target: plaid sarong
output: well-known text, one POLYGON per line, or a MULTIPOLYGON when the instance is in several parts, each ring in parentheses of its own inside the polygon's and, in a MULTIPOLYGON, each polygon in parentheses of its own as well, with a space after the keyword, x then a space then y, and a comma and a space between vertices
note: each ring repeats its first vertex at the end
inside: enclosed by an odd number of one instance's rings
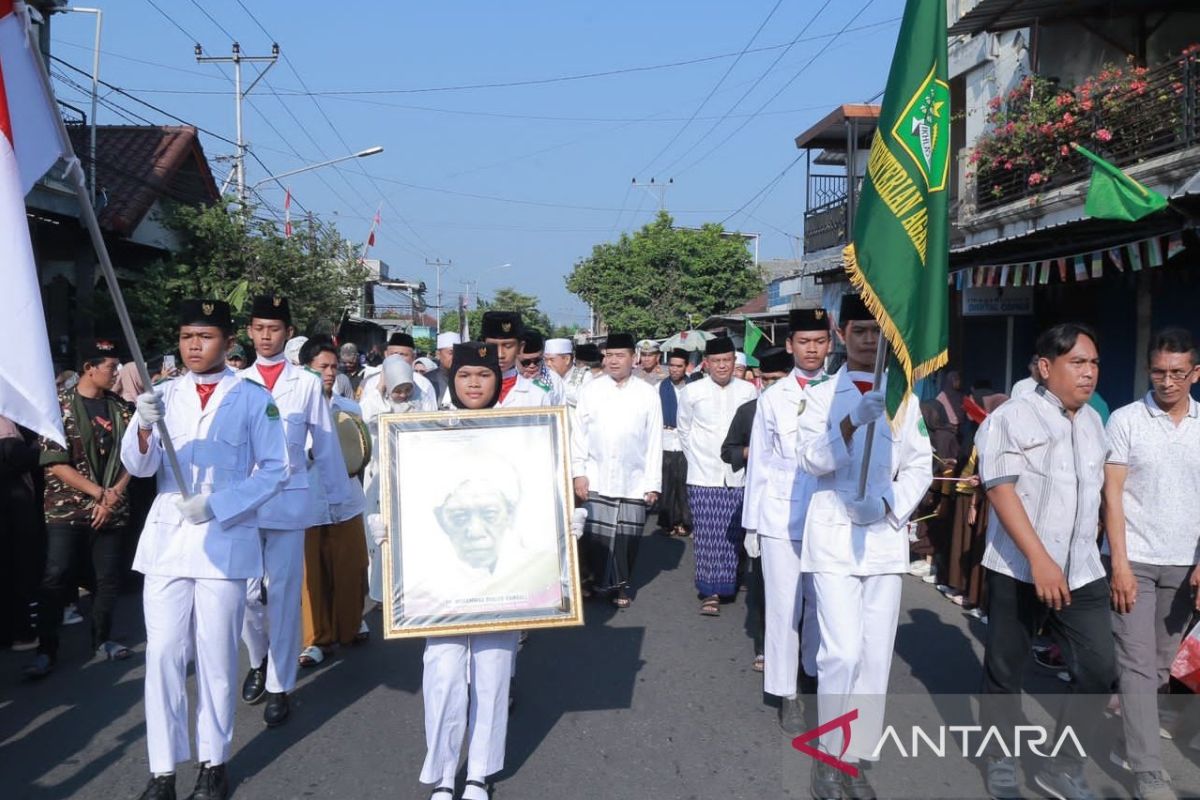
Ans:
POLYGON ((586 505, 588 513, 582 545, 585 566, 595 587, 599 590, 605 591, 629 587, 639 543, 644 531, 646 516, 645 501, 608 497, 590 491, 586 505))

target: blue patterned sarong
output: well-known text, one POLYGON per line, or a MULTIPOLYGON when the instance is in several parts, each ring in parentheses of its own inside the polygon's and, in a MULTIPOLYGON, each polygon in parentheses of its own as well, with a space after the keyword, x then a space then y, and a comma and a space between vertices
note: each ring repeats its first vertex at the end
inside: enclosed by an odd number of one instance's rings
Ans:
POLYGON ((687 492, 693 520, 693 533, 695 564, 695 586, 700 595, 704 597, 715 595, 727 597, 736 594, 739 556, 744 535, 740 522, 743 494, 743 488, 687 486, 687 492))

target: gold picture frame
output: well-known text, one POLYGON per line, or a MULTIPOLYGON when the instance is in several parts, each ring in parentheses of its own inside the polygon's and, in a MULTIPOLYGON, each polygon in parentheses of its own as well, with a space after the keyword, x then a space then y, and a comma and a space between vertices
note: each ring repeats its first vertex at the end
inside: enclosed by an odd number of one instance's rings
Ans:
POLYGON ((388 533, 380 552, 383 565, 384 638, 451 635, 583 625, 577 546, 570 530, 573 497, 565 407, 541 407, 388 414, 379 416, 379 456, 381 513, 388 533))

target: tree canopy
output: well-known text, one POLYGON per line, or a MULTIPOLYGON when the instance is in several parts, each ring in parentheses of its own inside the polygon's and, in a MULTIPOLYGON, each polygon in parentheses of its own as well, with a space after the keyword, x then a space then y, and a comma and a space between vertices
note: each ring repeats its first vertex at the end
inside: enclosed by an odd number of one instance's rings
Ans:
POLYGON ((255 294, 279 294, 288 297, 295 328, 300 333, 333 331, 346 308, 353 306, 367 274, 353 246, 344 242, 333 225, 317 221, 299 223, 293 236, 284 238, 271 221, 258 220, 249 214, 227 212, 222 206, 199 207, 180 205, 167 208, 160 223, 177 234, 181 245, 177 251, 152 264, 125 288, 132 316, 139 321, 139 336, 147 352, 171 352, 176 346, 176 310, 179 300, 190 297, 226 299, 232 304, 236 323, 246 322, 240 313, 255 294))
POLYGON ((762 291, 763 282, 741 237, 726 236, 722 226, 710 223, 697 230, 674 228, 671 216, 661 211, 657 218, 632 235, 622 234, 617 242, 594 245, 591 256, 580 260, 566 280, 566 288, 589 304, 610 329, 659 339, 688 328, 705 317, 731 310, 762 291))

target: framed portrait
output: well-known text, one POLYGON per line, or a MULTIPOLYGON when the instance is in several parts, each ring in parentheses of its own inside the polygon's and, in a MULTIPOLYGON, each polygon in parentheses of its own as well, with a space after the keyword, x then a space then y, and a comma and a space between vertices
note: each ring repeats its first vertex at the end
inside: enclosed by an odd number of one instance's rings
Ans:
POLYGON ((549 407, 381 415, 379 422, 381 509, 388 535, 382 549, 384 588, 384 637, 389 638, 447 635, 579 625, 583 623, 577 551, 570 529, 572 494, 565 408, 549 407))

